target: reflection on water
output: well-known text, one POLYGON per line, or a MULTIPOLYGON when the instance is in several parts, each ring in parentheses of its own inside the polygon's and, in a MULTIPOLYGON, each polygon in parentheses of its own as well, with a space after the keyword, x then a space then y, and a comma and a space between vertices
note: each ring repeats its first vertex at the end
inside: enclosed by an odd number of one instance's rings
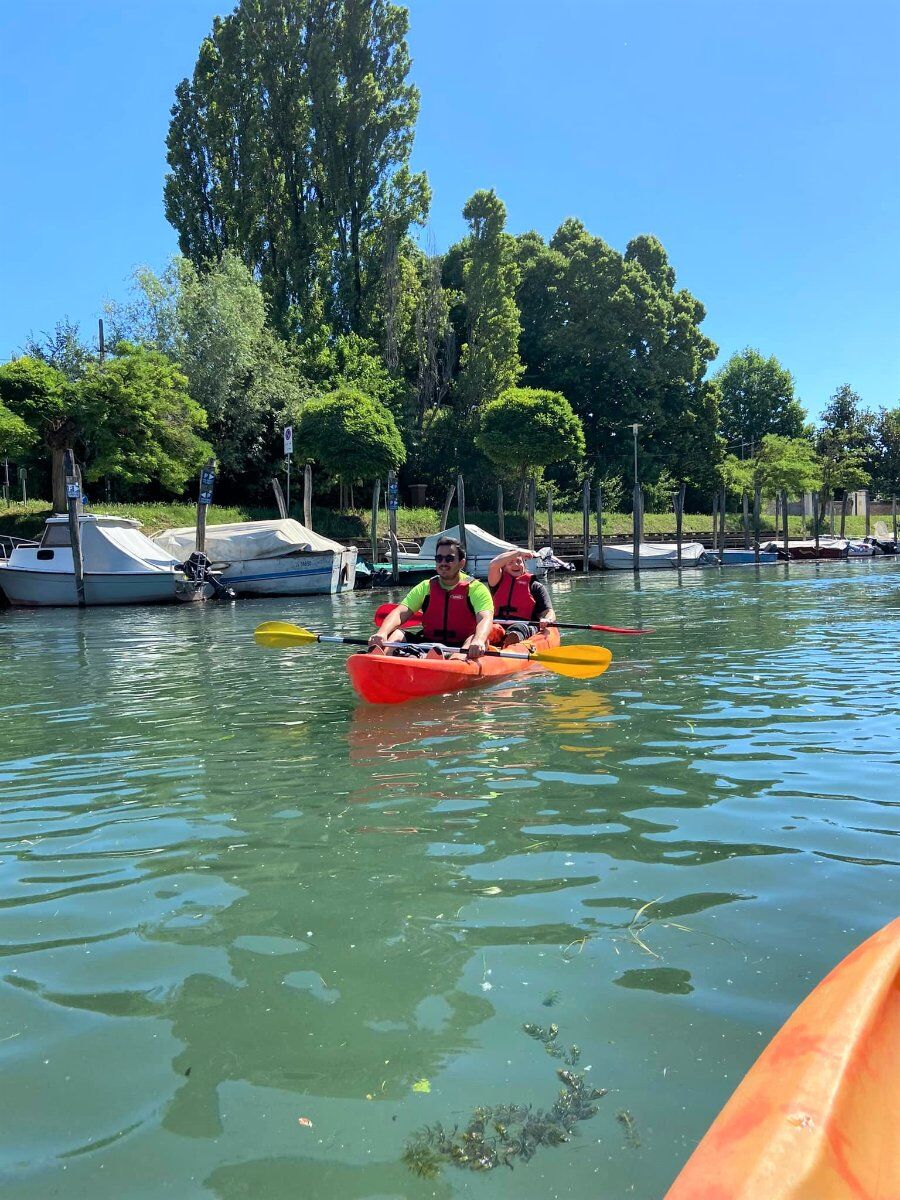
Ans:
POLYGON ((654 638, 613 639, 614 665, 595 686, 535 673, 488 690, 382 709, 355 703, 336 648, 265 651, 249 637, 257 622, 278 617, 359 634, 370 626, 373 597, 355 596, 225 607, 0 614, 3 743, 0 758, 0 1057, 2 1061, 0 1194, 19 1197, 332 1197, 507 1195, 504 1171, 477 1178, 446 1168, 437 1182, 414 1179, 400 1161, 406 1139, 423 1124, 465 1122, 475 1104, 546 1103, 547 1067, 540 1047, 522 1046, 522 1024, 558 1021, 612 1099, 574 1140, 516 1168, 515 1187, 524 1196, 659 1196, 729 1091, 792 1006, 849 948, 895 914, 898 735, 897 566, 854 565, 694 573, 563 581, 556 604, 569 620, 657 626, 654 638), (640 1145, 629 1140, 619 1112, 634 1114, 640 1145))

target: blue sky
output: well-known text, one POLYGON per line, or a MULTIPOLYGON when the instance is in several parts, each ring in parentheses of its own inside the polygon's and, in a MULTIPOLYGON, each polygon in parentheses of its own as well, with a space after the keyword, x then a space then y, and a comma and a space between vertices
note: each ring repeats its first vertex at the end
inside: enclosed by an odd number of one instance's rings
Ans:
MULTIPOLYGON (((720 345, 720 361, 748 344, 776 357, 794 374, 798 396, 814 416, 838 386, 848 381, 870 407, 900 403, 900 6, 892 0, 683 0, 412 0, 410 43, 422 104, 414 160, 430 177, 435 197, 423 244, 440 252, 464 233, 460 209, 476 188, 493 186, 506 202, 512 232, 534 228, 546 237, 570 214, 621 251, 638 232, 654 233, 666 247, 678 279, 707 305, 706 331, 720 345)), ((190 72, 213 16, 232 7, 203 0, 0 0, 0 359, 18 351, 28 333, 51 329, 66 314, 93 334, 104 298, 123 298, 131 270, 142 262, 160 269, 177 245, 162 208, 166 129, 175 85, 190 72)))

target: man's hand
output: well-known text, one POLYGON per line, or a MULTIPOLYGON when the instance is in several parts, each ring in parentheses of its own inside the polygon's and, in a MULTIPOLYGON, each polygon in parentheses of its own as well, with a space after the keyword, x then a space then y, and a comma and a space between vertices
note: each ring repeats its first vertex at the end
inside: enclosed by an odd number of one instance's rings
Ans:
POLYGON ((470 661, 477 661, 486 651, 485 643, 477 638, 473 638, 470 642, 467 651, 467 656, 470 661))

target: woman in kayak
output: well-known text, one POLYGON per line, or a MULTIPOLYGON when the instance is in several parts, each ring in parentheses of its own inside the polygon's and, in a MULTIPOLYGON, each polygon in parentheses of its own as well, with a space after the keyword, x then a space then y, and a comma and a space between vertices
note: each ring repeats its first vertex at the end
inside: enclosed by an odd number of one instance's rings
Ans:
POLYGON ((369 642, 371 652, 391 653, 398 643, 435 642, 465 650, 470 660, 477 660, 485 651, 493 627, 494 607, 490 592, 485 584, 462 573, 467 556, 460 543, 454 539, 446 537, 439 540, 435 549, 436 575, 418 584, 386 618, 369 642), (402 629, 402 623, 420 612, 422 625, 421 633, 402 629))
MULTIPOLYGON (((531 636, 539 630, 544 632, 549 624, 555 623, 556 617, 547 587, 526 570, 524 555, 520 549, 514 548, 497 556, 491 561, 488 572, 488 586, 493 596, 495 619, 506 623, 500 627, 503 631, 502 646, 510 646, 531 636)), ((491 641, 498 641, 496 633, 491 641)))

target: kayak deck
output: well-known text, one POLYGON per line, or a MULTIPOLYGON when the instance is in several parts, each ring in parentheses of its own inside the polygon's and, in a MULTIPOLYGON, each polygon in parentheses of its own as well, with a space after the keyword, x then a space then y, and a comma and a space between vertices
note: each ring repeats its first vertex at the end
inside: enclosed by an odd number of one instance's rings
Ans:
POLYGON ((900 917, 851 952, 806 998, 768 1045, 721 1112, 666 1195, 666 1200, 896 1200, 900 1195, 900 1153, 897 1149, 900 1103, 900 917))
MULTIPOLYGON (((394 704, 483 685, 532 669, 541 664, 486 655, 475 663, 460 659, 430 659, 391 655, 375 655, 356 653, 347 658, 347 670, 353 688, 362 699, 374 704, 394 704)), ((557 648, 560 643, 559 630, 551 629, 509 649, 513 653, 525 653, 530 646, 539 651, 557 648)))

